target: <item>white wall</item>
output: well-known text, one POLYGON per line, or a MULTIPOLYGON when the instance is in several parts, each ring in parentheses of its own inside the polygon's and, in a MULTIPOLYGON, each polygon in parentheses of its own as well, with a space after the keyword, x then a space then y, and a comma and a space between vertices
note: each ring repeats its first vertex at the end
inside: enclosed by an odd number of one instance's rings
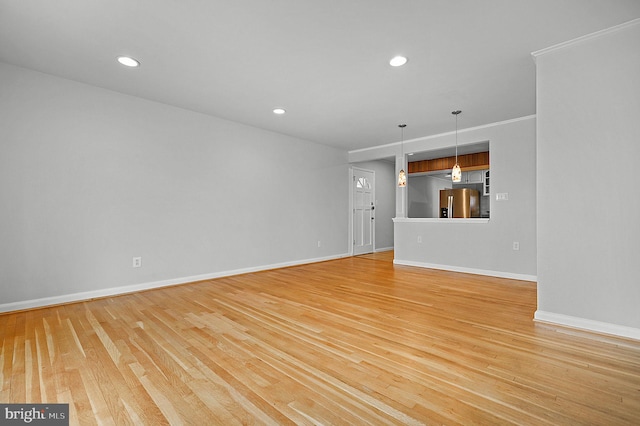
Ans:
POLYGON ((0 260, 0 311, 68 300, 63 295, 92 296, 134 289, 145 283, 168 284, 183 279, 340 256, 348 253, 348 165, 346 152, 310 142, 0 63, 0 260), (142 268, 132 269, 132 256, 142 256, 142 268))
POLYGON ((640 19, 633 24, 565 45, 536 53, 537 73, 538 146, 538 311, 535 318, 640 338, 640 197, 638 164, 640 156, 640 19))
MULTIPOLYGON (((397 219, 395 225, 395 262, 400 263, 465 271, 532 280, 536 279, 536 188, 535 117, 524 118, 470 129, 460 129, 458 139, 460 145, 490 141, 491 193, 504 192, 509 194, 509 201, 496 201, 493 194, 491 202, 491 217, 488 221, 476 219, 479 223, 422 219, 397 219), (514 240, 520 243, 520 251, 512 250, 514 240), (419 235, 423 243, 416 242, 419 235)), ((405 142, 405 152, 416 152, 438 149, 451 146, 455 143, 455 134, 448 133, 405 142)), ((348 157, 351 161, 385 155, 394 150, 392 145, 351 152, 348 157)))
POLYGON ((394 163, 387 161, 380 160, 378 161, 371 161, 353 164, 354 166, 375 171, 375 194, 376 198, 375 225, 375 251, 381 251, 393 248, 394 241, 393 232, 393 223, 392 219, 395 213, 395 190, 396 180, 394 167, 394 163))

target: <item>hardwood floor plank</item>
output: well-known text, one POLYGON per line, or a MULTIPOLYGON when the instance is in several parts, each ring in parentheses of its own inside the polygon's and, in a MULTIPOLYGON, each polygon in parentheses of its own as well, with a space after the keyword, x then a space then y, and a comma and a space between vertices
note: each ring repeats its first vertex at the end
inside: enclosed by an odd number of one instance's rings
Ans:
POLYGON ((25 331, 26 315, 21 315, 16 318, 14 333, 11 337, 13 345, 11 358, 12 362, 9 366, 9 370, 4 374, 10 378, 9 395, 9 401, 25 401, 27 397, 25 383, 26 379, 25 368, 25 331))
POLYGON ((43 309, 0 315, 0 402, 70 402, 71 424, 272 424, 464 424, 640 424, 640 342, 532 322, 536 306, 536 285, 529 282, 393 265, 392 252, 375 254, 248 274, 43 309))

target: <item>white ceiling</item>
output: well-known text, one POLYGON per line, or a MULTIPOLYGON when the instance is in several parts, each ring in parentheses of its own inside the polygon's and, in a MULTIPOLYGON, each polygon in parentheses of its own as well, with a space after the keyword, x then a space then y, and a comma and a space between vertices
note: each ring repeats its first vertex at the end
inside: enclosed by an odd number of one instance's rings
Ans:
POLYGON ((406 122, 405 140, 453 130, 452 110, 461 108, 460 129, 535 114, 535 68, 531 52, 640 17, 640 0, 631 0, 167 0, 0 0, 0 61, 145 98, 350 150, 396 142, 400 139, 397 123, 406 122), (141 68, 127 70, 115 61, 116 56, 126 54, 141 60, 141 68), (389 67, 388 60, 399 53, 408 57, 410 62, 399 68, 389 67), (271 112, 274 107, 286 108, 287 114, 278 117, 271 112))

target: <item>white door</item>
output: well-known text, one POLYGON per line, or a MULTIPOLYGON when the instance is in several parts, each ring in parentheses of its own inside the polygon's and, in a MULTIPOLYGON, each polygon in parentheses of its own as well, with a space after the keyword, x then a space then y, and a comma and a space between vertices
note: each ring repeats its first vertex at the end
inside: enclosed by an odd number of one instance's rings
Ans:
POLYGON ((375 175, 373 171, 354 168, 353 171, 353 254, 355 255, 373 252, 375 239, 375 207, 374 203, 375 197, 375 175))

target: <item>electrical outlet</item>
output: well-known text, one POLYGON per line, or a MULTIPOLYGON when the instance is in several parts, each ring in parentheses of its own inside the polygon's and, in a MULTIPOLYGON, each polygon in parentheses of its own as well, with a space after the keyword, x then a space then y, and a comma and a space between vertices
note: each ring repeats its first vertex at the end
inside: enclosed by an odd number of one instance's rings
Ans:
POLYGON ((141 257, 133 257, 132 266, 133 268, 137 268, 141 267, 141 257))
POLYGON ((517 242, 513 242, 513 249, 514 251, 518 251, 519 249, 519 242, 515 241, 517 242))
POLYGON ((417 236, 417 243, 422 243, 422 238, 421 236, 417 236))

